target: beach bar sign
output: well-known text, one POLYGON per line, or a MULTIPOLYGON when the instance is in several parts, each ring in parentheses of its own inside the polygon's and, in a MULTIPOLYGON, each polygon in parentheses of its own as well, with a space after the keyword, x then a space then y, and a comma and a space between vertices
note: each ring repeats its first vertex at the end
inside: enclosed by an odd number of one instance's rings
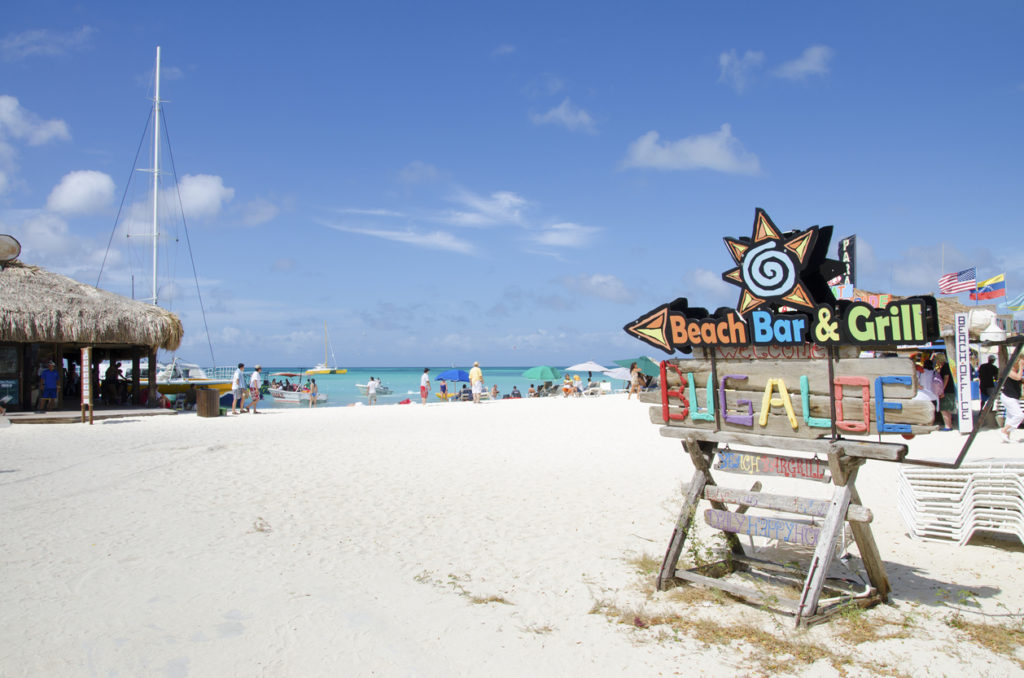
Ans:
POLYGON ((836 301, 824 277, 841 263, 825 257, 832 231, 832 226, 814 226, 804 230, 781 232, 763 209, 757 208, 751 237, 723 238, 735 266, 722 274, 723 280, 740 288, 736 309, 722 308, 711 314, 705 308, 690 308, 687 299, 681 298, 657 307, 623 327, 628 334, 669 354, 679 351, 690 353, 694 347, 711 348, 750 345, 800 346, 810 343, 826 346, 848 345, 874 347, 927 342, 939 337, 936 301, 930 296, 913 297, 891 302, 881 309, 860 301, 836 301))
POLYGON ((684 297, 658 307, 623 327, 627 333, 670 354, 701 349, 695 359, 669 359, 660 363, 660 393, 644 395, 642 399, 656 406, 649 411, 653 424, 813 439, 831 433, 911 435, 933 431, 933 410, 930 402, 914 400, 917 391, 914 364, 905 358, 857 358, 858 348, 927 342, 939 336, 936 304, 933 297, 914 297, 891 302, 881 309, 862 302, 837 301, 825 280, 838 263, 825 258, 832 227, 816 227, 782 233, 761 208, 757 208, 751 238, 723 238, 735 265, 721 276, 741 289, 736 307, 709 312, 702 308, 691 308, 684 297))

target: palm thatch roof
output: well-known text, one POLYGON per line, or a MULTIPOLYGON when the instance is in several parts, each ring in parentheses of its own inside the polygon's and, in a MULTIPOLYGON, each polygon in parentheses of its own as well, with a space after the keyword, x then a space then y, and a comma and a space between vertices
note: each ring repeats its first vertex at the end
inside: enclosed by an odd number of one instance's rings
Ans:
POLYGON ((183 334, 182 324, 176 315, 159 307, 130 299, 18 261, 13 261, 4 265, 0 273, 0 342, 45 342, 90 345, 110 344, 144 346, 174 350, 180 345, 183 334))

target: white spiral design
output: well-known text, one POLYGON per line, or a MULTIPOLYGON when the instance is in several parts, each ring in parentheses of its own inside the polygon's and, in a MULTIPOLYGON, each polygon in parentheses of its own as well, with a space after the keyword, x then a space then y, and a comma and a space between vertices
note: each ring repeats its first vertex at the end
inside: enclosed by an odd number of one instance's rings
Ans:
POLYGON ((775 249, 776 242, 772 241, 753 248, 744 256, 742 264, 743 279, 750 292, 760 297, 776 297, 788 293, 797 282, 797 273, 793 261, 785 252, 775 249))

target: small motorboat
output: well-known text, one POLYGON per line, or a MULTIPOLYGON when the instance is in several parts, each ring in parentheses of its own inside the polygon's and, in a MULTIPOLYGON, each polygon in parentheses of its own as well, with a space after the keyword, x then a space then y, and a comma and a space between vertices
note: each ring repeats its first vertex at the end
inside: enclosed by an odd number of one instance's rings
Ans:
MULTIPOLYGON (((268 394, 277 402, 293 404, 309 404, 311 396, 309 390, 304 390, 301 381, 302 374, 290 372, 271 373, 272 380, 279 381, 281 377, 286 380, 296 379, 295 383, 291 383, 284 387, 268 387, 268 394)), ((323 392, 317 392, 316 399, 317 404, 327 402, 328 398, 327 394, 323 392)))

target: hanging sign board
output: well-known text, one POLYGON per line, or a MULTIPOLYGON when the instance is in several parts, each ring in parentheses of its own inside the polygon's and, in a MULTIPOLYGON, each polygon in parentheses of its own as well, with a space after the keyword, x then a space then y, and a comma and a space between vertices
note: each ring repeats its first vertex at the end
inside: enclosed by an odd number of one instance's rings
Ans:
POLYGON ((957 413, 960 433, 970 433, 973 429, 973 416, 971 408, 971 387, 968 313, 956 313, 954 317, 954 349, 953 364, 955 380, 957 388, 957 413))

